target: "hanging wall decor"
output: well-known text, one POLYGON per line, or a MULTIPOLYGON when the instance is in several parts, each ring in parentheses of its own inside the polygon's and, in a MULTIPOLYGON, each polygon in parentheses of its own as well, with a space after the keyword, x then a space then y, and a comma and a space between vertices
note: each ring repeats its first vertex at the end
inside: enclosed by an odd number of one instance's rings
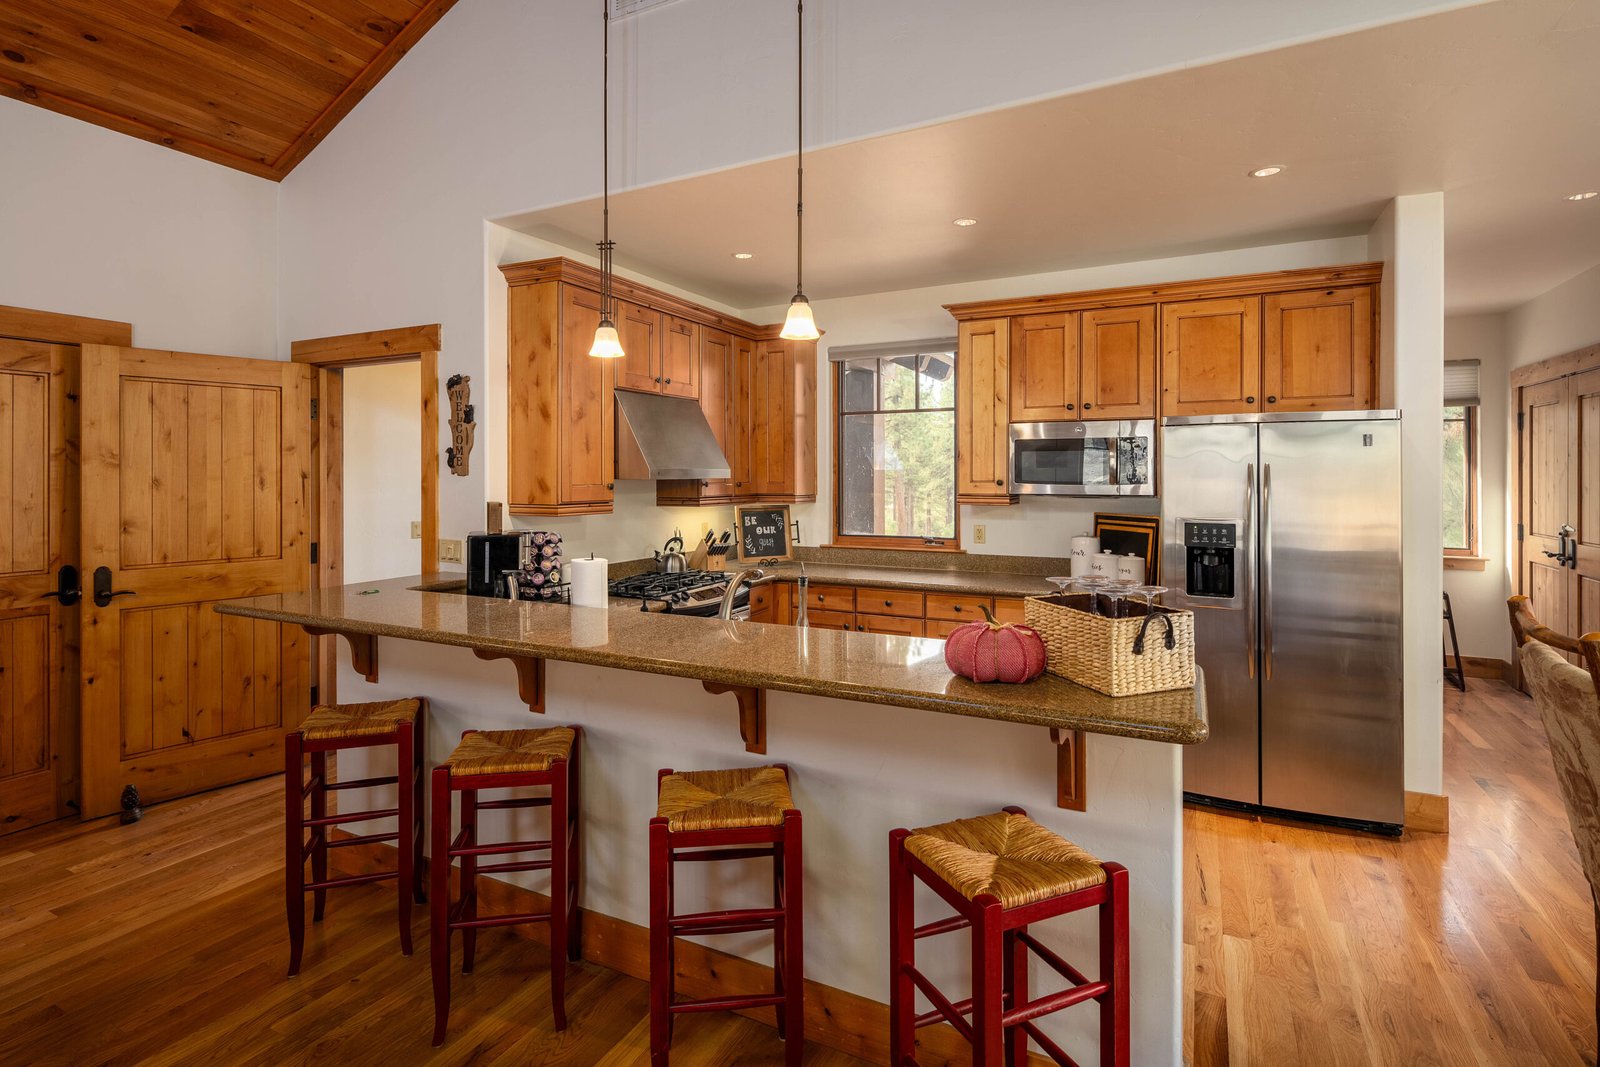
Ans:
POLYGON ((469 472, 469 458, 473 447, 475 432, 474 409, 470 402, 470 376, 457 374, 450 377, 446 382, 451 411, 449 420, 452 432, 452 443, 447 449, 447 467, 453 475, 466 477, 469 472))

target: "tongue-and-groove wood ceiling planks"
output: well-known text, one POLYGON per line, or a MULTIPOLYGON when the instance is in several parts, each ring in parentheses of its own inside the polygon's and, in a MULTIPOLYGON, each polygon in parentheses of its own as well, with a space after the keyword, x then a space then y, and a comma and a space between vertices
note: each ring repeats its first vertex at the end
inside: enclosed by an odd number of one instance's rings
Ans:
POLYGON ((281 181, 453 4, 456 0, 0 0, 0 92, 7 96, 256 175, 281 181))

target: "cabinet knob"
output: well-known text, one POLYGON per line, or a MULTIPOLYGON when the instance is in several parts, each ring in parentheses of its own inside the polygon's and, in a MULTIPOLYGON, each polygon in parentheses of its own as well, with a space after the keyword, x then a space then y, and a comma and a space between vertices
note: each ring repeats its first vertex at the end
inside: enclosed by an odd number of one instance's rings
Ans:
POLYGON ((1276 403, 1277 397, 1270 394, 1267 398, 1267 403, 1276 403))
POLYGON ((995 483, 998 486, 1004 486, 1004 479, 997 479, 995 483))
POLYGON ((1070 403, 1065 404, 1065 409, 1069 411, 1074 410, 1074 404, 1070 403))
POLYGON ((865 626, 859 623, 856 628, 859 631, 865 631, 865 626))
POLYGON ((608 491, 614 489, 614 483, 608 483, 604 486, 608 491))
POLYGON ((653 379, 655 383, 661 384, 664 379, 658 376, 653 379))
POLYGON ((962 607, 959 605, 953 605, 952 610, 958 613, 962 611, 962 607))
POLYGON ((1248 403, 1252 404, 1255 403, 1255 396, 1247 396, 1245 399, 1247 404, 1248 403))
POLYGON ((1091 403, 1085 402, 1083 405, 1083 409, 1087 411, 1091 409, 1093 405, 1091 403))
POLYGON ((884 600, 884 607, 891 607, 893 602, 889 600, 884 600))

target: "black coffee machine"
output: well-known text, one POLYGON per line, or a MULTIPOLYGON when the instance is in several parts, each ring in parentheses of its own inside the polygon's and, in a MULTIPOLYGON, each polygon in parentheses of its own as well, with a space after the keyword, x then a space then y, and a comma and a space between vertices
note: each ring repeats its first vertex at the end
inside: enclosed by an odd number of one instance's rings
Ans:
POLYGON ((1186 549, 1186 591, 1187 596, 1232 600, 1235 594, 1234 564, 1239 524, 1232 522, 1208 521, 1199 522, 1185 521, 1184 526, 1184 541, 1186 549))
POLYGON ((469 534, 466 540, 467 590, 469 595, 501 598, 505 595, 503 576, 505 571, 520 571, 531 554, 531 541, 528 532, 494 534, 480 533, 469 534))

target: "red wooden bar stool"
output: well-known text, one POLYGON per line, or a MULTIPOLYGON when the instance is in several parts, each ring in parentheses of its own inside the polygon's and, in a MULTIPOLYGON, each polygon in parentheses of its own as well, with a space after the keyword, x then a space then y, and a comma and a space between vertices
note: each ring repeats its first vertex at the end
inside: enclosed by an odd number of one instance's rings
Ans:
POLYGON ((323 919, 327 890, 396 878, 398 890, 398 921, 403 955, 412 953, 411 908, 413 899, 424 902, 422 871, 422 747, 419 742, 427 706, 424 697, 398 700, 316 707, 298 728, 285 736, 286 776, 286 900, 291 952, 288 976, 299 973, 305 934, 304 893, 313 892, 313 921, 323 919), (336 782, 328 781, 327 752, 392 745, 397 747, 397 775, 336 782), (398 869, 330 879, 327 870, 328 848, 390 841, 398 842, 398 869), (396 807, 332 814, 326 810, 329 791, 397 785, 396 807), (398 830, 329 841, 328 832, 332 826, 396 817, 398 830), (304 776, 304 755, 310 754, 311 774, 308 782, 304 776), (311 860, 312 881, 305 881, 305 862, 311 860), (309 796, 310 816, 304 810, 309 796))
POLYGON ((1027 1063, 1029 1036, 1058 1064, 1073 1066, 1076 1062, 1037 1028, 1034 1019, 1089 999, 1100 1004, 1101 1065, 1126 1067, 1130 1062, 1127 870, 1117 863, 1103 863, 1074 844, 1029 819, 1021 808, 1009 807, 997 813, 914 830, 896 829, 890 833, 891 1008, 890 1063, 896 1067, 916 1066, 914 1029, 944 1019, 972 1043, 974 1067, 1021 1067, 1027 1063), (915 966, 916 939, 971 927, 973 997, 953 1004, 915 966), (1100 908, 1100 974, 1093 982, 1027 932, 1031 923, 1090 907, 1100 908), (915 879, 920 879, 955 909, 957 915, 916 927, 913 900, 915 879), (1029 1000, 1027 955, 1030 951, 1069 982, 1067 989, 1029 1000), (919 989, 934 1007, 922 1015, 915 1014, 915 994, 919 989))
POLYGON ((786 1041, 785 1064, 798 1067, 803 1053, 803 956, 801 815, 793 803, 786 766, 769 766, 731 770, 680 772, 661 770, 658 780, 658 812, 650 825, 651 1049, 653 1067, 664 1067, 668 1063, 673 1015, 686 1012, 731 1011, 775 1005, 779 1037, 786 1041), (680 936, 770 930, 774 933, 774 991, 769 994, 747 994, 675 1003, 675 937, 680 936), (769 857, 773 858, 773 907, 680 914, 674 912, 674 863, 769 857))
POLYGON ((567 1028, 564 1000, 566 963, 581 958, 578 901, 579 877, 579 726, 499 731, 466 731, 454 752, 432 772, 431 959, 435 1006, 434 1046, 443 1044, 449 1010, 452 931, 463 930, 462 974, 472 973, 477 929, 543 922, 550 923, 551 993, 555 1026, 558 1031, 567 1028), (550 870, 550 906, 547 912, 479 916, 476 875, 550 870), (477 816, 480 811, 550 806, 550 838, 484 844, 478 840, 477 816), (480 790, 549 786, 549 795, 479 801, 480 790), (451 904, 449 877, 452 860, 461 860, 460 898, 451 904), (480 864, 479 858, 548 851, 549 857, 480 864), (461 793, 461 829, 452 841, 450 834, 452 795, 461 793))

